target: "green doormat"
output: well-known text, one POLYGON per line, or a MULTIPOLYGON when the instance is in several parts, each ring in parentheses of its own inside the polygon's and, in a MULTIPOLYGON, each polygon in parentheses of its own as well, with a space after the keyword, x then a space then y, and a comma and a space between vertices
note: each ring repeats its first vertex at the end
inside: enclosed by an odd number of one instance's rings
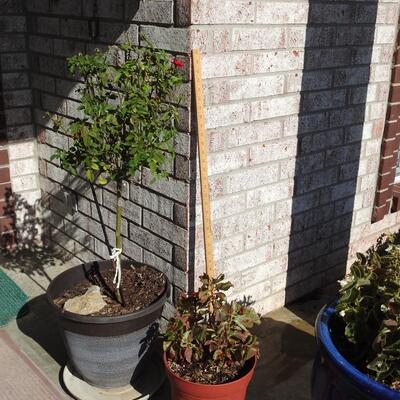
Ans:
POLYGON ((16 317, 21 308, 24 306, 28 299, 28 296, 6 275, 0 268, 0 327, 3 327, 16 317))

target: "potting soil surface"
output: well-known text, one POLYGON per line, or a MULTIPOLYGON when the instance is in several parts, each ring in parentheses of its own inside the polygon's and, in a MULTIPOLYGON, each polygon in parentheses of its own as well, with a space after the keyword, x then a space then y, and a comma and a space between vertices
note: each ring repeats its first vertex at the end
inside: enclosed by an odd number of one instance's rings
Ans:
POLYGON ((123 268, 122 275, 121 293, 124 303, 123 307, 116 299, 114 294, 115 286, 113 282, 115 273, 113 267, 100 273, 95 272, 88 277, 90 281, 85 281, 65 291, 62 296, 53 301, 61 308, 67 300, 84 294, 91 285, 96 285, 100 287, 102 291, 104 299, 107 305, 97 312, 92 314, 94 316, 111 316, 128 314, 145 308, 149 306, 161 296, 165 289, 166 282, 163 274, 154 268, 145 265, 132 268, 123 268))

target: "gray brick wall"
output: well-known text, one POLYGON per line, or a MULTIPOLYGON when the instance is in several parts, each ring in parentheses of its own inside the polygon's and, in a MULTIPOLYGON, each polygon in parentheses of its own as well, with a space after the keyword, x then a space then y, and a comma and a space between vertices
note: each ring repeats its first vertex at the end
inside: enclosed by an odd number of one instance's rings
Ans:
POLYGON ((14 2, 2 2, 0 10, 1 14, 0 20, 1 34, 0 38, 1 44, 0 52, 1 56, 1 76, 2 80, 1 84, 3 105, 5 113, 5 123, 7 131, 7 138, 10 140, 32 137, 32 121, 30 108, 32 103, 30 87, 27 39, 27 25, 23 1, 18 0, 14 2))
POLYGON ((19 237, 24 236, 24 223, 27 214, 40 197, 38 166, 36 143, 34 136, 33 121, 31 109, 32 103, 32 97, 29 68, 29 54, 27 40, 27 33, 28 29, 24 1, 20 0, 0 2, 0 75, 1 117, 0 138, 1 154, 8 155, 1 158, 2 174, 0 188, 0 200, 1 206, 0 213, 2 220, 0 228, 0 232, 3 238, 16 227, 19 237), (4 197, 6 188, 11 188, 18 199, 18 210, 15 216, 8 215, 4 216, 4 207, 10 208, 10 200, 4 197), (8 176, 4 174, 6 168, 9 172, 8 176), (5 157, 7 161, 4 166, 5 157))
MULTIPOLYGON (((143 32, 154 45, 186 60, 188 49, 188 30, 177 28, 174 19, 174 2, 170 0, 133 1, 129 0, 78 0, 63 2, 52 0, 27 2, 29 27, 29 48, 31 60, 35 123, 40 142, 39 149, 42 193, 47 205, 46 218, 50 226, 49 233, 52 240, 64 253, 83 261, 109 257, 109 250, 106 243, 114 244, 115 209, 115 188, 111 186, 105 188, 95 187, 96 202, 89 184, 82 179, 69 176, 49 159, 56 149, 68 146, 69 138, 53 131, 44 114, 49 111, 67 118, 73 118, 79 115, 77 108, 79 104, 75 91, 80 83, 66 71, 66 58, 79 52, 92 52, 97 48, 106 50, 108 45, 127 40, 139 45, 139 33, 143 32), (99 210, 105 227, 103 231, 99 210)), ((149 173, 145 170, 132 181, 125 183, 123 193, 124 200, 122 232, 125 257, 152 264, 166 273, 174 287, 172 297, 188 287, 188 215, 189 177, 185 170, 189 164, 189 112, 190 92, 182 105, 180 133, 176 140, 177 157, 175 163, 170 166, 170 176, 168 180, 152 183, 149 173)))

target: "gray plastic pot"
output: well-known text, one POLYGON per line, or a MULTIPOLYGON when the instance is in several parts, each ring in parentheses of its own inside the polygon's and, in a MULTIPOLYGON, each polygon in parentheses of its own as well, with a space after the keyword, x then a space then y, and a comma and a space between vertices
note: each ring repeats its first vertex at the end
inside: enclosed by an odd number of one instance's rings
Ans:
MULTIPOLYGON (((139 372, 145 356, 158 332, 159 321, 169 290, 169 283, 167 278, 165 290, 155 302, 145 309, 127 315, 107 317, 99 316, 86 316, 64 311, 54 304, 54 299, 60 296, 65 289, 71 288, 74 284, 87 280, 91 272, 105 270, 112 265, 112 261, 101 261, 77 266, 65 271, 56 277, 50 284, 47 290, 47 298, 58 319, 60 330, 72 365, 75 370, 87 383, 100 388, 114 388, 126 386, 139 372)), ((130 261, 122 261, 122 268, 139 265, 130 261)))

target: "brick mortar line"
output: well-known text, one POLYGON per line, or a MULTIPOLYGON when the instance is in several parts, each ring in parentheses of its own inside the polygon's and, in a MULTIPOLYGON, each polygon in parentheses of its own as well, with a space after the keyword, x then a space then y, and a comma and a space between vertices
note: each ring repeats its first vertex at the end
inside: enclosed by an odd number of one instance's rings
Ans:
MULTIPOLYGON (((287 46, 270 48, 250 49, 231 49, 227 51, 218 51, 220 52, 211 51, 205 52, 204 55, 225 55, 231 53, 236 53, 240 54, 245 53, 258 54, 262 52, 273 52, 277 51, 279 52, 295 50, 302 52, 309 50, 327 50, 350 49, 371 48, 371 47, 379 49, 391 46, 391 43, 376 43, 374 40, 374 43, 368 44, 351 44, 333 43, 329 45, 317 45, 309 46, 306 42, 306 46, 287 46)), ((51 34, 39 32, 36 32, 29 37, 52 39, 50 40, 78 41, 83 44, 100 45, 106 45, 107 41, 98 42, 98 37, 93 38, 85 37, 66 36, 61 34, 51 34)), ((170 50, 166 50, 167 52, 176 53, 183 53, 180 51, 170 50)), ((156 28, 160 26, 156 25, 153 25, 138 25, 138 29, 141 26, 153 26, 156 28)), ((48 54, 50 53, 41 53, 33 50, 32 53, 48 54)), ((185 28, 175 28, 184 31, 185 28)), ((13 52, 24 52, 19 50, 13 52)), ((190 39, 190 35, 188 35, 187 39, 190 39)), ((267 27, 271 27, 271 25, 266 25, 267 27)), ((166 27, 167 29, 171 27, 166 27)), ((187 52, 185 52, 186 56, 187 52)))
MULTIPOLYGON (((395 28, 394 26, 395 22, 361 22, 357 21, 343 22, 313 22, 307 21, 301 22, 287 22, 281 21, 276 23, 255 21, 246 23, 242 22, 238 23, 227 22, 209 23, 211 24, 199 23, 193 23, 188 27, 192 31, 199 30, 210 31, 226 29, 232 29, 230 30, 239 29, 248 30, 260 28, 267 28, 267 27, 280 29, 303 28, 322 28, 331 29, 332 31, 339 32, 341 28, 348 27, 356 30, 360 30, 364 28, 371 28, 375 33, 377 30, 376 28, 388 27, 388 29, 395 28)), ((279 1, 279 3, 290 4, 298 4, 297 1, 290 2, 286 1, 279 1)), ((269 0, 265 2, 270 4, 273 0, 269 0)), ((333 5, 337 5, 337 2, 332 2, 333 5)), ((365 5, 365 2, 361 2, 362 5, 365 5)), ((326 2, 322 4, 326 7, 326 2)), ((310 4, 308 1, 306 4, 310 4)))
MULTIPOLYGON (((359 49, 367 49, 383 47, 389 47, 390 43, 375 43, 373 44, 362 44, 358 45, 350 44, 337 44, 337 45, 309 47, 300 46, 284 48, 276 48, 252 49, 232 50, 217 52, 206 52, 202 55, 207 56, 223 55, 240 54, 260 54, 267 53, 284 52, 299 51, 300 54, 304 54, 311 50, 315 50, 320 51, 329 50, 352 49, 350 50, 359 49)), ((320 64, 319 68, 324 68, 320 64)), ((377 64, 382 65, 378 62, 377 64)))
MULTIPOLYGON (((44 177, 51 182, 58 184, 64 188, 66 188, 70 191, 77 195, 81 196, 92 204, 95 204, 95 201, 71 188, 68 186, 53 180, 47 176, 39 173, 39 175, 44 177)), ((124 199, 130 202, 144 210, 152 213, 166 220, 166 221, 173 222, 173 220, 167 218, 161 214, 157 213, 156 211, 146 207, 146 206, 138 203, 131 199, 124 199)), ((80 210, 77 212, 81 213, 98 222, 97 217, 90 216, 84 212, 80 210)), ((109 212, 116 213, 112 209, 101 203, 99 203, 100 207, 105 207, 109 212)), ((171 201, 175 204, 182 204, 173 199, 169 198, 170 197, 162 196, 166 199, 171 201)), ((134 221, 126 217, 123 218, 132 223, 138 226, 143 227, 140 225, 134 221)), ((46 192, 49 194, 54 197, 55 197, 59 200, 57 196, 49 192, 46 192)), ((177 225, 182 229, 188 231, 188 229, 177 225)), ((148 187, 142 186, 144 189, 148 190, 148 187)), ((149 232, 157 236, 157 234, 150 231, 149 232)), ((160 236, 159 238, 166 239, 160 236)), ((111 193, 115 195, 115 193, 111 193)), ((143 228, 146 229, 148 228, 143 228)))
MULTIPOLYGON (((293 199, 291 198, 293 197, 285 197, 287 198, 283 198, 278 201, 273 201, 257 206, 249 208, 246 207, 246 208, 235 213, 224 217, 222 217, 217 220, 214 217, 213 221, 215 221, 215 225, 217 225, 217 221, 219 223, 224 221, 247 213, 253 211, 260 211, 265 210, 265 207, 268 206, 274 205, 278 202, 280 202, 293 199)), ((232 234, 227 236, 224 236, 223 239, 227 239, 229 238, 245 232, 246 231, 237 231, 232 234)), ((192 226, 189 228, 193 229, 197 227, 203 227, 202 223, 200 223, 192 226)), ((276 218, 271 221, 271 223, 276 220, 276 218)), ((259 226, 262 226, 266 224, 263 224, 259 226)))
POLYGON ((94 15, 94 16, 87 15, 87 16, 82 15, 64 14, 57 14, 50 11, 48 12, 28 12, 26 16, 29 18, 43 18, 56 20, 63 21, 67 20, 88 21, 93 21, 112 23, 121 23, 129 25, 152 25, 162 27, 181 29, 186 29, 186 27, 175 26, 174 22, 150 21, 129 19, 124 17, 123 18, 117 17, 98 16, 94 15))
MULTIPOLYGON (((260 97, 239 99, 234 99, 229 101, 217 103, 213 103, 206 105, 206 109, 216 108, 220 106, 235 105, 263 102, 265 100, 269 100, 273 98, 279 98, 292 97, 300 94, 296 91, 297 92, 290 92, 279 94, 275 94, 268 96, 264 97, 260 97)), ((362 106, 364 104, 375 104, 386 103, 386 100, 373 100, 365 103, 347 103, 340 106, 327 107, 322 109, 316 110, 308 110, 299 112, 299 114, 304 115, 310 113, 316 113, 336 111, 347 109, 349 106, 352 107, 362 106)), ((324 89, 312 91, 305 91, 301 94, 317 94, 322 92, 326 92, 328 94, 335 90, 339 91, 339 90, 343 91, 346 89, 361 89, 365 87, 365 85, 359 85, 355 86, 346 86, 336 87, 328 89, 324 89)), ((207 128, 207 130, 214 130, 220 127, 221 128, 225 127, 226 125, 213 128, 207 128)), ((292 114, 286 114, 282 117, 289 117, 298 114, 294 113, 292 114)), ((251 120, 251 122, 259 120, 251 120)), ((264 119, 270 119, 269 117, 264 119)))
MULTIPOLYGON (((35 125, 37 125, 43 129, 51 132, 55 134, 59 134, 60 135, 64 138, 71 138, 70 136, 60 133, 62 132, 57 132, 55 131, 50 127, 46 125, 41 124, 40 122, 36 122, 35 125)), ((42 143, 43 142, 38 142, 39 145, 46 145, 50 147, 55 149, 59 149, 59 148, 46 142, 42 143)), ((189 136, 187 131, 178 131, 179 134, 189 136)), ((35 111, 43 112, 46 110, 39 109, 35 109, 35 111)), ((71 117, 65 117, 72 120, 74 119, 71 117)), ((55 112, 57 113, 55 114, 62 115, 64 115, 63 114, 55 112)), ((177 154, 182 155, 184 154, 177 153, 177 154)), ((25 123, 24 126, 26 125, 25 123)))
MULTIPOLYGON (((38 157, 42 160, 46 161, 46 163, 63 171, 65 171, 58 165, 49 160, 46 159, 42 157, 38 157)), ((190 179, 184 180, 186 179, 180 179, 178 178, 174 175, 169 175, 169 177, 174 179, 176 181, 185 183, 189 183, 190 179)), ((161 196, 163 195, 150 187, 141 184, 139 185, 144 187, 148 190, 152 191, 156 194, 161 196)), ((49 144, 45 143, 44 144, 54 149, 59 149, 56 147, 50 146, 49 144)), ((89 183, 86 179, 81 176, 78 177, 83 180, 88 183, 89 183)), ((110 189, 105 189, 107 190, 113 193, 110 189)), ((181 203, 177 200, 173 200, 175 201, 179 203, 181 203)), ((162 196, 164 197, 170 198, 167 196, 162 196)), ((51 179, 47 177, 46 175, 46 178, 51 179)), ((64 185, 62 186, 66 186, 68 185, 64 185)))
MULTIPOLYGON (((354 69, 371 67, 378 66, 382 67, 387 66, 388 68, 391 64, 372 63, 370 64, 345 64, 333 67, 321 67, 304 70, 305 69, 289 69, 280 71, 276 71, 257 73, 211 77, 205 78, 204 81, 215 81, 228 79, 237 79, 255 77, 253 78, 271 76, 282 75, 290 73, 299 73, 303 74, 304 72, 309 73, 331 71, 336 71, 339 69, 354 69)), ((77 81, 67 75, 55 75, 45 72, 39 71, 34 74, 43 75, 47 77, 56 79, 60 79, 73 82, 77 84, 82 83, 82 81, 77 81)), ((65 61, 65 57, 61 56, 56 56, 52 57, 48 54, 39 55, 52 59, 56 58, 60 60, 65 61)), ((385 81, 369 81, 372 83, 386 83, 386 79, 385 81)), ((215 55, 222 55, 226 56, 230 54, 224 53, 219 53, 215 55)), ((36 90, 40 90, 42 89, 34 88, 36 90)), ((54 92, 50 92, 48 93, 54 94, 54 92)), ((275 52, 272 49, 271 52, 275 52)), ((189 83, 190 81, 185 82, 189 83)))
MULTIPOLYGON (((29 84, 26 86, 21 87, 19 86, 14 89, 9 88, 1 90, 0 93, 1 94, 16 93, 21 92, 25 92, 29 90, 30 89, 29 84)), ((9 72, 5 73, 8 74, 8 73, 9 72)), ((23 71, 22 73, 24 73, 23 71)))
MULTIPOLYGON (((335 221, 341 220, 347 215, 353 215, 354 217, 355 212, 349 212, 333 217, 322 222, 320 221, 316 223, 311 225, 307 225, 306 227, 294 232, 294 234, 299 234, 304 231, 312 230, 316 228, 322 224, 326 224, 335 221)), ((274 242, 277 239, 283 239, 290 236, 290 232, 286 234, 283 234, 277 238, 275 236, 270 241, 266 241, 259 245, 247 249, 243 252, 248 252, 262 248, 266 244, 274 242)), ((325 203, 311 209, 297 213, 292 215, 296 217, 301 217, 306 214, 312 214, 313 211, 326 207, 329 203, 325 203)), ((245 235, 247 233, 244 230, 243 232, 235 233, 224 237, 219 241, 228 240, 233 238, 239 234, 245 235)), ((256 226, 250 230, 261 228, 266 225, 270 225, 272 223, 281 221, 282 219, 275 219, 274 221, 256 226)), ((332 207, 338 202, 349 199, 349 198, 354 196, 347 196, 336 200, 332 207)), ((333 236, 339 235, 342 231, 333 233, 327 237, 320 240, 327 240, 333 236)), ((242 212, 237 214, 225 217, 218 222, 220 222, 225 219, 243 214, 243 210, 242 212)), ((232 256, 226 257, 225 256, 224 260, 229 260, 236 257, 237 255, 243 253, 241 252, 232 256)), ((292 251, 295 252, 305 247, 300 247, 292 251)), ((352 227, 357 227, 363 224, 353 225, 352 223, 352 227)), ((368 209, 371 207, 367 207, 364 209, 368 209)), ((285 202, 285 199, 280 200, 285 202)), ((282 218, 286 220, 289 218, 282 218)), ((270 259, 273 261, 275 258, 270 259)), ((277 259, 282 256, 278 256, 277 259)), ((311 246, 312 244, 307 245, 311 246)))
MULTIPOLYGON (((261 142, 256 142, 249 144, 238 146, 224 150, 220 150, 216 152, 210 152, 210 154, 215 155, 223 155, 230 152, 235 152, 234 148, 235 149, 248 150, 254 147, 260 148, 264 143, 266 146, 276 144, 280 144, 284 138, 294 138, 297 136, 285 136, 277 139, 273 139, 261 142), (271 142, 278 141, 275 143, 271 142)), ((223 176, 233 171, 240 171, 251 169, 258 169, 262 166, 275 166, 283 161, 293 160, 296 156, 288 156, 286 157, 277 159, 269 161, 262 162, 255 164, 239 167, 233 170, 224 172, 215 173, 209 176, 212 177, 218 177, 223 176)), ((306 158, 314 156, 320 154, 326 154, 327 151, 331 150, 335 150, 339 149, 343 147, 350 147, 357 144, 357 142, 346 142, 341 144, 324 148, 310 152, 305 152, 300 158, 306 158)), ((345 163, 340 163, 337 165, 345 165, 354 163, 356 160, 350 160, 345 163)), ((365 156, 360 158, 360 160, 370 159, 370 156, 365 156)), ((365 141, 371 142, 377 139, 366 139, 365 141)), ((392 155, 388 155, 387 158, 393 157, 392 155)), ((310 134, 309 136, 314 136, 314 134, 310 134)), ((334 163, 333 165, 329 167, 335 167, 334 163)), ((329 130, 326 131, 328 134, 329 130)), ((199 181, 198 177, 196 180, 199 181)), ((374 154, 378 154, 378 152, 374 154)))
MULTIPOLYGON (((28 176, 32 176, 39 175, 39 171, 35 172, 31 172, 20 174, 20 173, 13 175, 11 175, 11 181, 15 178, 25 177, 28 176)), ((37 189, 33 189, 35 190, 39 190, 40 188, 39 186, 37 189)), ((32 191, 32 189, 28 189, 31 191, 32 191)))
MULTIPOLYGON (((55 230, 61 233, 71 239, 75 243, 77 243, 91 253, 96 257, 99 257, 103 259, 107 259, 109 258, 104 258, 100 255, 94 250, 89 248, 83 243, 79 242, 71 237, 67 232, 62 229, 60 229, 52 224, 48 222, 49 225, 55 230)), ((177 268, 182 273, 186 275, 188 271, 183 270, 178 267, 174 266, 173 262, 169 260, 169 261, 164 259, 159 255, 151 251, 139 246, 143 250, 144 250, 165 262, 173 269, 177 268)), ((58 241, 52 238, 52 239, 57 245, 61 247, 69 253, 73 255, 78 258, 77 253, 73 253, 67 249, 58 241)), ((96 237, 94 238, 104 245, 107 244, 98 238, 96 237)), ((181 288, 181 286, 178 286, 176 282, 170 282, 175 287, 181 288)), ((129 256, 125 256, 130 260, 134 261, 134 259, 129 256)))
POLYGON ((36 189, 26 189, 15 191, 14 189, 13 193, 20 194, 26 193, 30 193, 35 192, 41 190, 38 188, 36 189))
MULTIPOLYGON (((265 77, 277 77, 281 76, 288 77, 287 75, 294 74, 296 73, 300 75, 309 74, 313 74, 319 72, 328 72, 329 68, 324 69, 311 70, 297 69, 293 70, 273 71, 269 72, 246 75, 242 75, 221 77, 214 77, 206 78, 205 81, 212 83, 216 82, 225 81, 229 82, 237 80, 255 79, 265 77)), ((334 71, 345 69, 347 70, 367 68, 371 66, 380 66, 385 65, 389 66, 389 63, 386 64, 376 63, 373 64, 352 64, 348 66, 345 65, 337 67, 331 67, 333 72, 334 71)), ((304 92, 317 91, 328 90, 336 87, 332 87, 319 89, 308 89, 304 92)), ((376 82, 376 84, 385 83, 386 85, 386 82, 376 82)), ((359 86, 364 85, 362 84, 358 84, 359 86)), ((294 91, 297 93, 300 91, 294 91)), ((332 73, 332 78, 334 75, 332 73)))
MULTIPOLYGON (((2 37, 6 37, 10 36, 11 38, 16 35, 26 36, 27 32, 27 30, 20 30, 22 31, 16 30, 18 31, 2 31, 1 34, 2 37)), ((4 50, 0 52, 3 53, 7 53, 8 51, 6 50, 5 52, 4 50)), ((0 14, 0 18, 2 17, 0 14)))
MULTIPOLYGON (((256 210, 263 210, 267 205, 276 204, 278 201, 271 201, 273 202, 266 203, 256 207, 247 208, 236 213, 231 215, 222 217, 214 220, 217 222, 221 222, 230 218, 244 214, 249 211, 256 210)), ((327 202, 319 203, 316 206, 306 210, 294 213, 293 216, 300 216, 311 213, 316 210, 325 207, 331 203, 327 202)), ((320 192, 322 190, 328 189, 337 186, 337 182, 331 185, 324 186, 307 193, 298 195, 299 196, 306 196, 311 194, 320 192)), ((354 195, 347 195, 338 198, 332 203, 333 207, 339 202, 344 201, 350 198, 354 198, 354 195)), ((298 196, 294 195, 296 196, 280 199, 277 203, 282 202, 287 200, 291 200, 298 196)), ((340 214, 340 216, 332 218, 326 221, 327 222, 342 218, 344 216, 340 214)), ((370 190, 366 189, 363 191, 356 191, 357 194, 364 194, 370 190)), ((350 180, 352 179, 340 182, 340 184, 348 182, 355 183, 355 179, 350 180)), ((226 239, 236 235, 236 233, 223 238, 226 239)), ((315 226, 313 225, 307 228, 307 230, 315 226)), ((190 228, 194 228, 198 225, 194 225, 190 228)), ((279 181, 278 184, 285 181, 279 181)), ((269 185, 265 185, 261 187, 265 187, 269 185)), ((241 193, 248 193, 246 192, 238 192, 241 193)), ((362 207, 365 208, 371 208, 369 207, 362 207)), ((277 218, 276 221, 280 221, 277 218)), ((271 184, 272 186, 275 182, 271 184)))
MULTIPOLYGON (((299 138, 312 134, 321 133, 334 130, 343 129, 359 126, 364 124, 361 122, 353 122, 348 125, 335 127, 336 126, 328 126, 321 129, 317 129, 310 131, 304 132, 299 138)), ((278 121, 283 119, 281 118, 292 118, 293 116, 297 116, 300 114, 295 114, 293 115, 281 116, 275 117, 254 121, 251 122, 258 123, 262 123, 268 121, 278 121)), ((232 124, 227 126, 223 126, 215 128, 210 128, 206 130, 213 131, 217 129, 226 129, 240 127, 245 127, 249 125, 245 121, 244 123, 232 124)), ((321 112, 315 111, 315 112, 304 114, 299 115, 302 117, 307 117, 310 115, 326 114, 325 112, 321 112)), ((289 136, 283 136, 288 138, 297 136, 295 135, 291 135, 289 136)), ((353 105, 356 108, 361 106, 359 105, 353 105)), ((336 111, 340 111, 343 109, 339 109, 336 111)), ((380 120, 380 117, 375 120, 380 120)), ((329 117, 327 121, 329 124, 329 117)))
MULTIPOLYGON (((214 81, 223 80, 228 78, 237 79, 255 77, 275 76, 278 74, 285 74, 296 73, 303 74, 304 69, 288 69, 290 70, 275 71, 271 72, 231 75, 224 76, 208 77, 204 79, 205 82, 210 81, 214 81)), ((353 67, 350 66, 350 64, 345 64, 334 67, 323 67, 308 69, 307 68, 306 73, 310 73, 331 71, 335 71, 339 69, 350 69, 365 68, 371 65, 371 72, 373 67, 378 66, 383 67, 387 66, 388 68, 391 64, 381 64, 377 63, 375 64, 357 64, 353 67)), ((382 81, 377 81, 373 80, 368 82, 374 84, 386 83, 386 80, 382 81)), ((298 91, 294 93, 299 93, 298 91)))
MULTIPOLYGON (((353 122, 347 125, 341 126, 327 126, 318 130, 314 130, 305 132, 300 135, 302 136, 292 135, 284 135, 279 138, 275 139, 271 139, 271 143, 273 140, 277 140, 284 138, 288 139, 297 137, 300 140, 305 137, 332 131, 341 130, 348 130, 349 128, 358 127, 365 124, 365 122, 370 123, 380 120, 380 118, 373 119, 375 120, 367 121, 353 122)), ((225 149, 210 152, 210 154, 217 154, 232 151, 237 148, 245 148, 249 146, 260 144, 265 142, 255 142, 247 144, 231 147, 225 149)), ((235 124, 212 128, 207 129, 207 131, 214 131, 217 129, 227 129, 244 127, 248 126, 249 122, 245 122, 240 124, 235 124)), ((270 118, 251 121, 251 122, 256 123, 262 123, 267 121, 280 120, 282 119, 282 115, 278 117, 270 118)), ((288 118, 299 115, 297 114, 289 115, 283 117, 288 118)), ((267 140, 265 143, 270 145, 270 140, 267 140)), ((307 117, 309 114, 306 115, 302 114, 301 116, 307 117)), ((354 142, 350 142, 347 144, 356 143, 354 142)), ((335 111, 340 111, 343 109, 339 109, 335 111)), ((313 115, 318 115, 318 113, 314 113, 313 115)), ((327 121, 329 124, 329 117, 327 121)), ((283 129, 284 134, 285 129, 283 129)))

